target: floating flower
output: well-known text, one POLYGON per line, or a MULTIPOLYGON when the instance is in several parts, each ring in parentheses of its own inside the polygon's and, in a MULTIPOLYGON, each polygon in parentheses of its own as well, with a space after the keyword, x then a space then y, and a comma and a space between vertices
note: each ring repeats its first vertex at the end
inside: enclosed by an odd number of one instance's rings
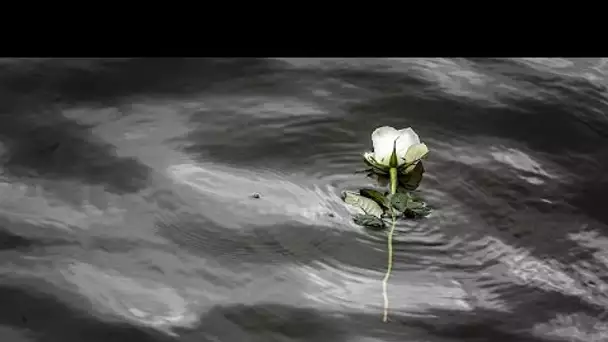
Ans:
POLYGON ((387 126, 383 126, 375 129, 372 134, 373 152, 365 152, 363 156, 366 163, 373 168, 364 172, 372 171, 368 176, 375 175, 379 180, 384 180, 388 177, 388 183, 382 182, 382 186, 390 185, 390 191, 386 192, 374 189, 360 189, 359 192, 344 191, 342 197, 347 204, 358 208, 361 213, 353 218, 356 224, 373 229, 382 229, 386 228, 385 218, 390 215, 392 221, 388 235, 387 247, 388 251, 388 264, 385 276, 382 282, 383 288, 384 308, 383 321, 388 323, 388 313, 389 301, 387 287, 393 264, 393 247, 392 243, 396 225, 396 221, 398 217, 413 218, 427 217, 430 213, 430 208, 413 192, 419 185, 423 177, 424 169, 421 160, 427 155, 429 151, 426 145, 420 142, 419 136, 410 127, 400 130, 387 126))
POLYGON ((394 149, 397 156, 397 167, 401 173, 406 173, 410 172, 418 161, 427 155, 429 151, 426 145, 420 142, 419 136, 410 127, 399 130, 389 126, 383 126, 375 129, 371 136, 373 147, 373 152, 368 152, 364 153, 364 160, 377 171, 387 174, 391 166, 390 159, 394 149))

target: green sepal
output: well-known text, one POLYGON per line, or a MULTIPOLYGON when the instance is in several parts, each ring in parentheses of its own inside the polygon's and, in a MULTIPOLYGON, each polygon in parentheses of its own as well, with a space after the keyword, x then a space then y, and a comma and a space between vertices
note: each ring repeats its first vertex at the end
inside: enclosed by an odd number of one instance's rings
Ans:
POLYGON ((383 220, 372 215, 363 215, 359 214, 354 217, 353 220, 355 224, 371 229, 376 230, 380 230, 385 228, 385 224, 383 220))
POLYGON ((423 175, 425 171, 422 161, 417 162, 412 171, 408 173, 404 173, 399 175, 399 183, 400 187, 407 191, 412 191, 417 189, 423 179, 423 175))
POLYGON ((396 142, 397 140, 394 141, 393 149, 389 161, 389 167, 392 168, 396 168, 399 166, 399 162, 396 150, 396 142))

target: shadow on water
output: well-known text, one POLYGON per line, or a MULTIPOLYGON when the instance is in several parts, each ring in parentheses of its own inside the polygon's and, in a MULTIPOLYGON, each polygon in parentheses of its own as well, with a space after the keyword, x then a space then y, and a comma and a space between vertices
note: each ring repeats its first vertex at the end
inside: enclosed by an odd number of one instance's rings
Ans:
POLYGON ((40 293, 26 287, 18 288, 0 286, 0 298, 5 308, 14 308, 10 310, 0 310, 0 326, 8 326, 24 332, 24 340, 28 342, 30 336, 35 336, 35 341, 46 342, 75 341, 115 341, 119 342, 126 341, 171 341, 172 339, 165 335, 153 330, 134 326, 126 323, 113 323, 101 321, 83 310, 74 308, 48 294, 40 293))
POLYGON ((27 227, 27 224, 18 224, 14 223, 6 224, 0 223, 0 252, 8 251, 29 252, 40 248, 52 246, 61 246, 61 247, 77 245, 75 241, 71 240, 70 237, 57 234, 56 232, 49 231, 48 234, 37 234, 35 238, 30 238, 27 233, 31 227, 27 227))
POLYGON ((151 96, 155 94, 176 96, 191 94, 228 81, 245 78, 269 67, 269 61, 253 59, 187 59, 143 58, 139 59, 94 60, 78 59, 27 59, 3 60, 0 64, 0 83, 3 89, 0 107, 0 157, 7 173, 19 177, 41 177, 49 179, 75 179, 87 184, 100 184, 108 187, 108 191, 118 193, 135 192, 146 187, 150 170, 135 159, 117 156, 112 145, 95 138, 90 132, 91 128, 68 119, 61 114, 62 108, 81 105, 94 106, 98 105, 109 106, 119 103, 127 98, 140 95, 151 96))
MULTIPOLYGON (((108 105, 117 104, 127 97, 163 95, 168 96, 187 95, 220 86, 221 90, 226 86, 225 82, 244 80, 261 72, 267 72, 281 63, 264 59, 246 58, 130 58, 128 59, 48 59, 36 60, 20 59, 0 63, 0 81, 9 93, 25 94, 48 103, 61 102, 71 104, 108 105)), ((18 104, 28 107, 28 103, 24 97, 18 104)))
POLYGON ((26 249, 36 244, 37 243, 31 240, 8 232, 0 228, 0 251, 7 250, 17 250, 26 249))
POLYGON ((4 146, 6 151, 0 158, 3 162, 4 172, 8 175, 26 179, 31 178, 74 180, 90 185, 104 185, 107 191, 121 194, 138 191, 146 187, 150 169, 133 158, 124 158, 116 155, 113 146, 97 140, 89 131, 89 127, 82 126, 62 117, 60 113, 47 112, 39 115, 49 114, 42 122, 31 115, 12 115, 2 118, 3 123, 0 129, 0 141, 4 146))

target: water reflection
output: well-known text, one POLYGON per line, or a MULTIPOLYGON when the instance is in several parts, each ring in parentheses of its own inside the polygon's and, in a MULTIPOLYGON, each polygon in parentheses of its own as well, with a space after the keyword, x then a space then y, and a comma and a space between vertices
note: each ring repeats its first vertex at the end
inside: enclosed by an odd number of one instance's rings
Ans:
POLYGON ((0 337, 26 341, 85 340, 192 341, 314 341, 369 341, 402 339, 439 341, 589 339, 601 336, 606 309, 606 214, 601 205, 604 186, 603 163, 606 99, 601 60, 593 68, 581 61, 477 59, 271 59, 127 59, 119 60, 0 60, 0 85, 4 89, 0 135, 0 218, 1 290, 6 309, 0 311, 0 337), (367 231, 351 223, 351 214, 337 196, 341 190, 372 185, 371 180, 353 172, 362 167, 361 153, 370 147, 369 134, 376 125, 414 126, 432 150, 421 192, 435 210, 429 219, 401 224, 397 229, 395 271, 389 286, 393 323, 381 324, 381 279, 386 265, 385 234, 367 231))

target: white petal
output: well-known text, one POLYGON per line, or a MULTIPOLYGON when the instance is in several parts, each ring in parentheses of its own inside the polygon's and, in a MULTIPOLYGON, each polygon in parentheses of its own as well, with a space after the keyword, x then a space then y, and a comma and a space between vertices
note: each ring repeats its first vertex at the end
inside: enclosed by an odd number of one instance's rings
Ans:
POLYGON ((387 126, 383 126, 374 130, 371 137, 373 145, 374 153, 374 157, 377 162, 384 165, 388 165, 389 163, 391 154, 392 154, 394 142, 399 135, 399 131, 392 127, 387 126))
POLYGON ((406 156, 407 152, 411 146, 415 145, 420 143, 420 140, 417 134, 412 129, 408 127, 409 128, 402 129, 398 131, 399 137, 397 141, 396 150, 399 162, 399 166, 406 162, 406 156))
POLYGON ((381 173, 388 173, 389 171, 389 167, 385 165, 380 164, 375 160, 374 155, 372 152, 364 152, 363 156, 367 163, 373 168, 376 173, 380 172, 381 173))
POLYGON ((407 163, 411 163, 422 158, 428 154, 429 152, 428 147, 423 143, 419 143, 421 144, 416 144, 410 147, 407 152, 405 158, 405 162, 407 163))

